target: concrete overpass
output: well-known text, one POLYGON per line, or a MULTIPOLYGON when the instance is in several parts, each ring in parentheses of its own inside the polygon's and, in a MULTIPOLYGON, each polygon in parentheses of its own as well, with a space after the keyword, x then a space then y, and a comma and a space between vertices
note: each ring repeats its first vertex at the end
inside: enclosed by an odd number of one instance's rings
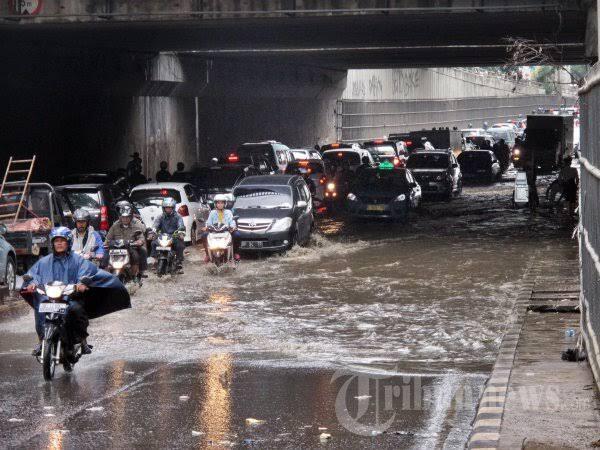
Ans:
POLYGON ((142 52, 168 51, 190 53, 209 58, 247 58, 341 69, 364 67, 478 66, 503 64, 506 58, 506 37, 520 37, 554 49, 554 57, 566 64, 588 61, 595 57, 595 1, 533 0, 413 0, 271 1, 158 1, 130 2, 125 0, 103 1, 29 0, 25 2, 3 2, 0 8, 0 37, 5 45, 21 45, 25 43, 65 46, 73 48, 103 48, 142 52), (15 7, 14 3, 30 3, 29 7, 15 7))
POLYGON ((91 169, 121 166, 133 150, 143 153, 148 174, 153 174, 159 160, 201 162, 210 154, 226 151, 242 140, 276 138, 296 146, 335 138, 336 104, 346 86, 346 72, 348 68, 427 67, 502 64, 506 58, 506 37, 521 37, 555 49, 555 58, 565 63, 582 63, 595 59, 595 1, 529 0, 296 0, 284 1, 174 0, 133 2, 122 0, 31 0, 0 2, 0 54, 3 69, 0 73, 0 120, 4 125, 0 138, 2 154, 41 154, 42 176, 81 168, 82 161, 91 169))

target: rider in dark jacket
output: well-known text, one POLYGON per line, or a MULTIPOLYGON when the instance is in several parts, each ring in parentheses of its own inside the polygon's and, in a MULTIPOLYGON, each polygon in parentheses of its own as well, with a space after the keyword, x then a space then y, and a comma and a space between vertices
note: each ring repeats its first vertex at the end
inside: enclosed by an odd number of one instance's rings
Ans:
MULTIPOLYGON (((176 202, 172 197, 163 198, 162 207, 164 213, 155 220, 153 227, 157 234, 164 233, 172 235, 176 232, 180 232, 185 233, 186 229, 182 217, 175 210, 176 202)), ((179 264, 183 263, 185 245, 182 239, 173 239, 173 247, 179 264)), ((155 239, 152 243, 152 256, 156 257, 156 248, 159 242, 155 239)))

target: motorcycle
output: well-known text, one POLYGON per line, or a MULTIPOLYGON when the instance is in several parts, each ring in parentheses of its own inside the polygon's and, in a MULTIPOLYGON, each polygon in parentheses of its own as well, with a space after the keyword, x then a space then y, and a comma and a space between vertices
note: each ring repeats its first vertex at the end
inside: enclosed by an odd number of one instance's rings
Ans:
POLYGON ((135 281, 141 286, 143 281, 141 279, 136 279, 131 271, 130 256, 129 249, 135 241, 131 241, 119 239, 109 242, 109 271, 118 278, 124 284, 135 281))
POLYGON ((178 271, 176 257, 173 247, 173 243, 174 239, 178 239, 180 236, 180 232, 175 232, 172 236, 166 233, 162 233, 157 236, 158 244, 156 248, 156 257, 157 261, 156 268, 156 272, 158 277, 168 274, 175 275, 178 271))
POLYGON ((207 239, 207 243, 210 260, 217 268, 225 264, 234 262, 233 242, 231 234, 228 228, 225 224, 218 224, 216 225, 207 227, 208 234, 207 239))
MULTIPOLYGON (((44 297, 38 308, 38 313, 43 313, 45 317, 44 334, 42 344, 41 355, 36 358, 42 364, 43 376, 46 381, 51 381, 54 376, 56 365, 61 363, 66 372, 71 372, 75 363, 82 357, 81 344, 70 344, 65 323, 65 318, 70 298, 76 291, 76 284, 67 284, 59 281, 55 281, 36 288, 37 293, 44 297)), ((27 281, 31 279, 25 276, 23 280, 27 281)), ((85 284, 85 278, 81 281, 85 284)))

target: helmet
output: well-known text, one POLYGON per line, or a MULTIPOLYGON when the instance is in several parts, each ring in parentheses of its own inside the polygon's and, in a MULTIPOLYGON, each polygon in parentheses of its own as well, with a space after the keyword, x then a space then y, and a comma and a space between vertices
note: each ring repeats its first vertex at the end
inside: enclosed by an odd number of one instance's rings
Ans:
POLYGON ((51 230, 50 235, 50 241, 52 245, 56 238, 63 238, 67 240, 68 244, 68 249, 71 250, 72 240, 72 233, 70 229, 61 225, 60 227, 56 227, 51 230))
POLYGON ((119 216, 122 217, 132 217, 133 215, 133 211, 130 205, 123 205, 119 210, 119 216))
POLYGON ((176 200, 171 197, 165 197, 162 202, 162 207, 164 211, 164 208, 173 208, 173 210, 176 206, 176 200))
POLYGON ((131 208, 131 204, 129 201, 125 200, 120 200, 122 201, 117 202, 115 206, 117 206, 116 207, 120 214, 120 212, 123 207, 131 208))
POLYGON ((89 222, 91 218, 90 214, 87 210, 80 208, 75 211, 73 215, 74 222, 85 221, 89 223, 89 222))
POLYGON ((216 194, 213 200, 214 203, 218 202, 222 202, 220 201, 227 203, 228 200, 226 195, 222 194, 216 194))
POLYGON ((165 161, 161 161, 160 164, 160 169, 165 170, 167 169, 168 165, 169 164, 165 161))

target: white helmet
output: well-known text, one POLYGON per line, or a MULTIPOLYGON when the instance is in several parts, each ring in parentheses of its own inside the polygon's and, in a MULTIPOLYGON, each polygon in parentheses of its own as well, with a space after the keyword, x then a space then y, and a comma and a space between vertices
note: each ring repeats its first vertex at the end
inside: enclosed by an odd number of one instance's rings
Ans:
POLYGON ((227 203, 228 199, 226 195, 222 194, 216 194, 213 200, 214 203, 218 202, 222 202, 227 203))

